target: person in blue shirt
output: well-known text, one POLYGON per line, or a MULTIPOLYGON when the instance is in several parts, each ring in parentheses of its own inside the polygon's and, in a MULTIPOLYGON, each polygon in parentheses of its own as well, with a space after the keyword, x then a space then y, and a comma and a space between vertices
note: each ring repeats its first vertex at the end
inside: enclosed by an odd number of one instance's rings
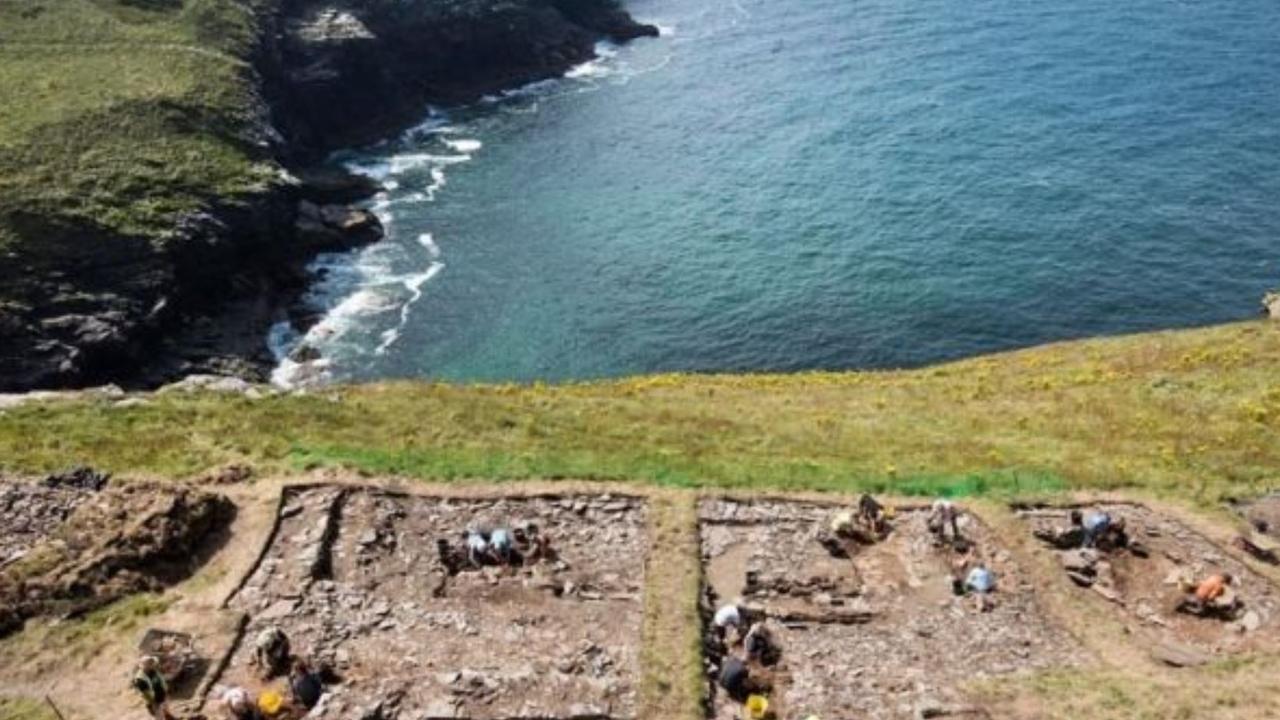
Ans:
POLYGON ((1123 518, 1113 517, 1108 512, 1097 510, 1084 514, 1081 524, 1084 536, 1082 546, 1088 548, 1098 548, 1105 551, 1126 547, 1128 543, 1128 537, 1125 531, 1125 523, 1123 518))
POLYGON ((1108 513, 1101 511, 1091 511, 1083 517, 1082 524, 1084 531, 1083 546, 1087 548, 1095 546, 1099 537, 1107 531, 1111 525, 1112 519, 1108 513))
POLYGON ((464 533, 464 537, 468 555, 468 559, 473 566, 480 567, 484 565, 486 560, 490 557, 490 547, 489 542, 485 534, 478 530, 469 530, 464 533))
POLYGON ((514 550, 514 540, 510 530, 500 527, 491 532, 488 540, 490 555, 498 564, 512 565, 516 557, 514 550))

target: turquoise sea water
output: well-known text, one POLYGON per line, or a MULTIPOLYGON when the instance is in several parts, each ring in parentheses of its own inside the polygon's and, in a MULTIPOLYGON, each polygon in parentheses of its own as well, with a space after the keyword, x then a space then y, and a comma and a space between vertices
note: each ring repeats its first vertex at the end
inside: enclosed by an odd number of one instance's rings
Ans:
MULTIPOLYGON (((389 240, 354 254, 321 259, 328 272, 311 299, 330 313, 304 340, 325 355, 318 368, 281 367, 280 379, 319 375, 340 379, 421 376, 460 380, 563 380, 671 370, 724 371, 907 366, 1064 338, 1201 324, 1251 316, 1263 291, 1280 281, 1280 4, 1273 0, 705 0, 632 0, 633 15, 664 27, 663 38, 601 49, 603 58, 560 79, 429 118, 403 138, 343 158, 393 187, 374 204, 388 225, 389 240)), ((281 331, 274 339, 284 348, 301 341, 281 331)))

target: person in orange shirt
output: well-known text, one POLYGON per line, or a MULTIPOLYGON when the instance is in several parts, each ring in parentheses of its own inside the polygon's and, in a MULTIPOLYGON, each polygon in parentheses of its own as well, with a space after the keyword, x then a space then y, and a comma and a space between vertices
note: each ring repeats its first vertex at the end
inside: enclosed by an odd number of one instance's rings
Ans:
POLYGON ((1221 597, 1225 592, 1227 586, 1231 584, 1233 579, 1230 574, 1214 574, 1202 581, 1197 587, 1195 591, 1195 596, 1198 601, 1204 604, 1210 603, 1221 597))
POLYGON ((1199 616, 1217 615, 1230 616, 1240 606, 1231 589, 1233 578, 1229 573, 1211 575, 1192 588, 1187 588, 1187 593, 1178 607, 1180 611, 1199 616))

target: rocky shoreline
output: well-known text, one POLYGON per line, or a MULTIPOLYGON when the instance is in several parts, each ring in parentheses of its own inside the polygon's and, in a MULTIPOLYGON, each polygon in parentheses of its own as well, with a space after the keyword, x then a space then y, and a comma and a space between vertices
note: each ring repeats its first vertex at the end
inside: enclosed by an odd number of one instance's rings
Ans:
POLYGON ((255 118, 252 140, 279 170, 279 179, 257 195, 235 198, 211 198, 201 210, 187 215, 163 245, 84 224, 37 216, 15 218, 20 231, 42 239, 20 252, 0 252, 0 392, 83 387, 111 383, 134 389, 152 388, 191 374, 222 374, 263 382, 275 361, 265 343, 268 328, 285 317, 302 326, 309 320, 292 311, 310 281, 306 266, 317 253, 358 247, 383 237, 377 217, 352 205, 378 192, 377 184, 322 164, 329 151, 377 141, 420 120, 426 106, 468 103, 481 95, 560 75, 572 66, 591 60, 598 40, 624 41, 658 34, 656 27, 637 23, 612 0, 489 0, 280 0, 257 18, 260 33, 251 68, 261 107, 247 109, 255 118))

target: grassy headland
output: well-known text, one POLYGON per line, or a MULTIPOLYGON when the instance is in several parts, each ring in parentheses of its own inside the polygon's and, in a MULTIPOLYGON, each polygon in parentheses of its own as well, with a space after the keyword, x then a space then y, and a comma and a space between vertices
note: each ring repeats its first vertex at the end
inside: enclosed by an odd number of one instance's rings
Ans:
POLYGON ((162 238, 171 232, 178 218, 209 200, 259 189, 272 175, 269 165, 256 161, 243 135, 254 107, 252 75, 246 59, 255 36, 254 2, 243 0, 143 0, 127 3, 105 0, 5 0, 0 3, 0 248, 18 241, 23 217, 53 218, 127 235, 162 238))
POLYGON ((263 471, 290 472, 325 466, 425 478, 484 478, 567 477, 632 480, 670 485, 807 489, 891 489, 903 493, 1034 493, 1076 488, 1101 489, 1132 488, 1209 500, 1228 494, 1256 492, 1280 484, 1280 325, 1256 322, 1209 328, 1069 342, 909 371, 727 376, 668 375, 555 386, 477 385, 390 382, 255 399, 234 395, 165 393, 122 408, 100 398, 23 406, 0 414, 0 468, 35 473, 85 461, 114 472, 186 475, 229 463, 246 463, 263 471))

